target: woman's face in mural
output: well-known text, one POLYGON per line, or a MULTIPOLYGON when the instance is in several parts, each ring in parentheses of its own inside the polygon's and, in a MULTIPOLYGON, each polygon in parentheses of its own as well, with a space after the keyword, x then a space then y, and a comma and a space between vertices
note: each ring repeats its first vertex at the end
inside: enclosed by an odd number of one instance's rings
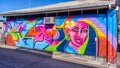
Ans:
POLYGON ((74 46, 79 47, 84 43, 88 34, 88 24, 84 22, 80 21, 79 21, 75 23, 73 27, 72 25, 72 29, 71 27, 69 32, 70 40, 70 44, 71 42, 74 46))

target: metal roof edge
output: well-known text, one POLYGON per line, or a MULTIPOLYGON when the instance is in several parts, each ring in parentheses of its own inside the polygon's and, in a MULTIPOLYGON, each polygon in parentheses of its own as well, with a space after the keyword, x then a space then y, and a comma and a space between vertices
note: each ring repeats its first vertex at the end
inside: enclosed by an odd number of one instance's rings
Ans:
MULTIPOLYGON (((64 12, 70 11, 74 11, 77 10, 75 11, 80 10, 89 10, 98 8, 99 9, 106 8, 110 8, 115 7, 115 2, 111 2, 101 1, 102 2, 93 3, 95 4, 91 3, 87 3, 86 5, 82 4, 71 5, 73 6, 70 5, 62 7, 60 6, 56 8, 57 7, 53 8, 41 9, 38 8, 40 7, 35 8, 31 8, 22 10, 18 10, 5 13, 0 13, 0 16, 17 16, 21 15, 19 16, 23 15, 27 15, 38 14, 51 13, 64 12), (33 9, 34 9, 34 11, 29 11, 33 9), (75 10, 70 10, 73 9, 75 10)), ((52 5, 56 5, 58 4, 54 4, 52 5)), ((49 6, 48 4, 47 7, 49 6)), ((42 6, 45 7, 47 6, 42 6)))

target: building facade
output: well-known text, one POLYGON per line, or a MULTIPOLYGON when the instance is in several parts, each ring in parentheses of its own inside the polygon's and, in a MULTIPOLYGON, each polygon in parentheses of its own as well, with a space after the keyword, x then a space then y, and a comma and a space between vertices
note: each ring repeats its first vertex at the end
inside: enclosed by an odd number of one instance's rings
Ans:
POLYGON ((5 34, 4 36, 5 30, 4 20, 0 20, 0 41, 3 41, 5 38, 5 34))
MULTIPOLYGON (((77 11, 81 11, 76 13, 71 11, 65 11, 69 14, 62 14, 60 15, 58 14, 62 12, 53 12, 54 13, 51 15, 47 15, 52 13, 46 13, 48 14, 42 13, 46 15, 45 16, 41 14, 37 13, 39 14, 28 15, 30 16, 19 15, 18 13, 15 13, 16 15, 7 16, 5 34, 6 40, 6 44, 9 45, 21 47, 29 48, 47 51, 51 51, 53 52, 55 51, 60 52, 69 53, 88 56, 104 58, 105 60, 105 62, 110 62, 108 63, 116 64, 116 60, 117 44, 117 25, 116 10, 114 9, 110 9, 109 11, 108 7, 106 8, 98 8, 102 10, 100 14, 99 12, 101 11, 97 10, 96 11, 91 9, 93 13, 89 13, 89 11, 87 10, 74 10, 77 11), (102 9, 106 12, 102 12, 103 10, 102 9)), ((110 8, 109 4, 108 5, 110 8)))

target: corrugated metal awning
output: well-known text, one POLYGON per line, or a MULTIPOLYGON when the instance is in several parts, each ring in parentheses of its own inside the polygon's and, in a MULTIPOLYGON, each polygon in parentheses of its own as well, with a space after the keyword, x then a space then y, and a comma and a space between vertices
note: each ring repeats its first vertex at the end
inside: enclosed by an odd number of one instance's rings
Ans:
POLYGON ((92 1, 88 0, 84 0, 86 1, 73 1, 60 3, 51 5, 44 6, 33 8, 24 9, 20 10, 11 11, 3 13, 0 13, 0 16, 16 16, 27 15, 40 14, 51 13, 66 12, 70 11, 85 10, 97 9, 108 8, 115 7, 115 1, 105 1, 91 0, 92 1))

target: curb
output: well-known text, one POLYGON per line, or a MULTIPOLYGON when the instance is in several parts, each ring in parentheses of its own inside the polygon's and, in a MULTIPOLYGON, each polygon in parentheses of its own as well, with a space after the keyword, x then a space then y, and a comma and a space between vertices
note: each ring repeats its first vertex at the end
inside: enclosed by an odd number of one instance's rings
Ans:
POLYGON ((53 52, 53 54, 52 58, 58 60, 69 62, 80 64, 86 65, 99 68, 116 68, 116 65, 104 63, 102 63, 99 61, 92 59, 88 57, 86 58, 87 57, 82 57, 77 55, 71 54, 62 53, 58 52, 53 52))
POLYGON ((14 46, 4 45, 0 45, 1 48, 13 49, 17 49, 19 47, 14 46))

